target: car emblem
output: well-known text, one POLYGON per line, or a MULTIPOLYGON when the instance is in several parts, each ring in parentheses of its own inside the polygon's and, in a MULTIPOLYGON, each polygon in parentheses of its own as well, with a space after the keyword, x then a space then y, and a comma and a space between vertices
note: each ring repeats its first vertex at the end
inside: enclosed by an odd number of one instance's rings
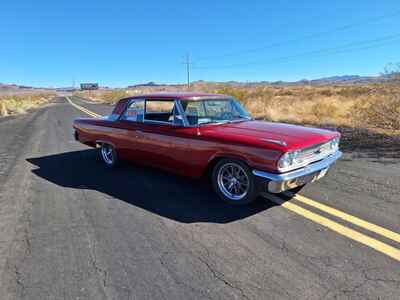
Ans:
POLYGON ((262 139, 261 140, 272 143, 277 144, 283 146, 287 146, 287 143, 283 141, 279 140, 271 139, 264 138, 262 139))

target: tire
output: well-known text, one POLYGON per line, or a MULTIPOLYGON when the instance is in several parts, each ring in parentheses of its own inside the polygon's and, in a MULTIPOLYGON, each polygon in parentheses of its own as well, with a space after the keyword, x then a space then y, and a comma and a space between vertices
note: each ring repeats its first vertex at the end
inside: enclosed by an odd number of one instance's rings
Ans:
POLYGON ((214 166, 211 177, 213 189, 220 198, 225 202, 232 205, 245 205, 254 201, 258 196, 253 175, 250 169, 246 164, 239 160, 229 159, 222 159, 214 166))
POLYGON ((116 151, 112 145, 106 143, 102 143, 100 147, 100 156, 105 165, 110 168, 113 168, 117 166, 119 161, 118 156, 116 151))

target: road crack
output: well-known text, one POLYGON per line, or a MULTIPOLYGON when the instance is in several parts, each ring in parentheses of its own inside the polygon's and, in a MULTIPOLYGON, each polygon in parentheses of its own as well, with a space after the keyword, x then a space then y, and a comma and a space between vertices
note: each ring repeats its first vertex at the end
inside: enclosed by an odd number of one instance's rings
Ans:
POLYGON ((215 279, 216 279, 233 289, 239 291, 243 298, 250 300, 250 299, 246 294, 242 288, 238 286, 233 284, 229 281, 225 279, 225 275, 222 273, 213 268, 208 262, 199 256, 198 255, 198 260, 204 264, 211 273, 215 279))
MULTIPOLYGON (((87 238, 86 237, 90 251, 91 263, 93 268, 99 276, 100 281, 105 295, 108 299, 109 298, 106 291, 108 274, 107 270, 99 266, 97 255, 96 247, 96 243, 92 241, 89 231, 89 225, 86 224, 86 226, 84 226, 87 238)), ((91 218, 86 208, 83 208, 83 213, 86 219, 86 220, 90 220, 91 218)), ((82 193, 85 203, 89 201, 85 193, 85 190, 82 189, 82 193)))

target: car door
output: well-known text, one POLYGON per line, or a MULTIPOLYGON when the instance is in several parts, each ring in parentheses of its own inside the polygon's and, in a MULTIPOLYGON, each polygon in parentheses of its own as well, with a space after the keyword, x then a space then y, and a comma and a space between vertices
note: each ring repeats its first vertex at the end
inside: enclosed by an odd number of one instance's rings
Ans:
POLYGON ((171 133, 176 125, 175 114, 175 103, 174 99, 146 99, 145 104, 145 112, 142 130, 143 138, 140 146, 144 156, 145 163, 157 167, 167 169, 171 169, 171 154, 172 146, 171 133))
MULTIPOLYGON (((197 128, 191 127, 185 127, 184 117, 180 112, 178 101, 174 101, 174 105, 170 104, 167 110, 172 110, 168 122, 150 120, 146 119, 147 114, 145 114, 144 129, 144 138, 148 153, 148 159, 154 166, 163 168, 178 174, 192 176, 197 176, 199 172, 196 159, 192 159, 197 156, 193 154, 191 143, 198 138, 198 132, 197 128)), ((146 100, 146 112, 150 114, 155 110, 150 108, 153 105, 148 105, 151 101, 146 100)), ((162 113, 162 110, 155 113, 162 113)))
POLYGON ((115 121, 115 127, 118 127, 119 131, 118 138, 118 148, 121 158, 141 163, 146 157, 146 152, 143 152, 143 146, 142 146, 144 137, 143 132, 143 124, 145 100, 143 99, 132 99, 128 104, 126 109, 121 115, 118 120, 115 121))

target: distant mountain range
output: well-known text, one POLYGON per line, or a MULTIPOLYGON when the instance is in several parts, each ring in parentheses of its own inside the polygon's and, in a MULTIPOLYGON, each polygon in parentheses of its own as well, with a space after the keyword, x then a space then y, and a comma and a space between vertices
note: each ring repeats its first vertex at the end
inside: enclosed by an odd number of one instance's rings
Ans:
MULTIPOLYGON (((236 86, 263 85, 319 85, 342 84, 359 84, 376 83, 383 82, 388 80, 388 76, 370 76, 348 75, 341 76, 336 76, 326 77, 318 79, 309 80, 305 79, 297 81, 269 81, 247 82, 233 81, 219 82, 199 80, 191 83, 194 86, 198 86, 210 84, 216 84, 236 86)), ((149 87, 176 86, 181 86, 185 84, 160 84, 153 82, 144 83, 131 85, 127 88, 149 87)), ((35 89, 32 87, 13 84, 4 84, 0 83, 0 90, 35 89)))
POLYGON ((0 96, 7 96, 23 94, 41 93, 43 92, 44 93, 49 91, 53 91, 54 89, 41 88, 37 88, 28 86, 12 84, 4 84, 0 83, 0 96))
POLYGON ((323 84, 321 85, 328 84, 341 84, 346 83, 350 84, 367 83, 381 82, 387 80, 387 78, 383 76, 370 76, 348 75, 344 75, 342 76, 334 76, 317 79, 311 80, 303 80, 295 82, 292 83, 295 84, 317 84, 315 85, 323 84))
POLYGON ((223 82, 211 82, 199 80, 191 83, 194 85, 201 85, 217 83, 230 85, 234 86, 253 85, 319 85, 342 84, 359 84, 374 83, 383 82, 388 80, 388 78, 384 76, 370 76, 348 75, 344 75, 342 76, 338 76, 326 77, 317 79, 309 80, 305 79, 297 81, 270 81, 248 82, 231 81, 223 82))

